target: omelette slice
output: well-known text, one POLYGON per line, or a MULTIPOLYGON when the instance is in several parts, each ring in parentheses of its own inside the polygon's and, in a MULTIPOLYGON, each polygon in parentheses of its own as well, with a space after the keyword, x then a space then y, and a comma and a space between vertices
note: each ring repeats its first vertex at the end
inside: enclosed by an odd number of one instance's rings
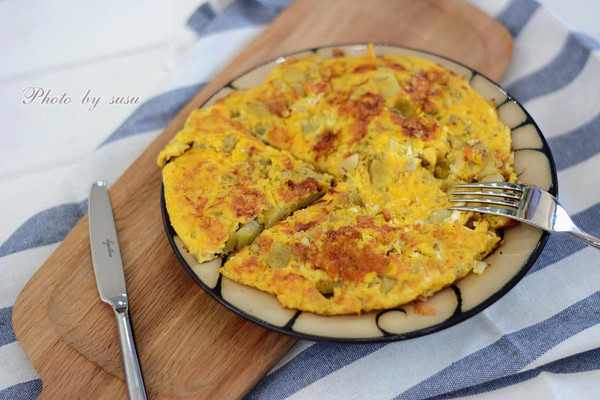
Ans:
POLYGON ((493 249, 500 239, 482 218, 471 219, 466 227, 468 215, 464 214, 438 221, 409 224, 387 219, 382 212, 374 214, 363 207, 361 198, 349 184, 340 181, 326 195, 315 203, 261 233, 252 244, 230 258, 220 270, 223 275, 233 280, 274 294, 285 307, 327 315, 344 314, 394 307, 432 294, 464 276, 477 266, 479 261, 493 249))
POLYGON ((513 181, 516 177, 512 168, 512 153, 510 147, 510 130, 499 121, 494 105, 488 103, 460 76, 430 61, 397 55, 375 57, 370 50, 365 56, 324 58, 316 53, 297 58, 293 57, 276 66, 266 80, 258 87, 234 93, 215 106, 229 111, 232 118, 254 135, 272 146, 289 151, 296 156, 339 178, 345 175, 339 164, 354 154, 363 154, 386 149, 390 144, 374 143, 381 134, 394 137, 397 144, 412 146, 415 156, 423 160, 422 164, 443 179, 452 174, 454 179, 445 186, 451 187, 456 180, 467 181, 488 179, 513 181))
POLYGON ((210 126, 205 130, 195 128, 195 122, 212 113, 200 112, 190 119, 186 127, 161 154, 159 161, 171 160, 163 167, 163 178, 166 207, 173 227, 189 251, 200 263, 225 255, 250 243, 263 228, 269 227, 295 210, 315 201, 330 187, 331 177, 317 172, 313 167, 295 159, 290 154, 265 145, 259 140, 234 126, 225 127, 223 132, 210 131, 210 126))

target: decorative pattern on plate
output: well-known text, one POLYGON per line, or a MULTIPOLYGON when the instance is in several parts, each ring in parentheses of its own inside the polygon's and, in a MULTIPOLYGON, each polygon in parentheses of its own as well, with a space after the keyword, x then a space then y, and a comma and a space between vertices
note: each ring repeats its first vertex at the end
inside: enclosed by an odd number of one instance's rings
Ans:
MULTIPOLYGON (((485 261, 490 265, 482 275, 470 274, 450 287, 442 290, 429 299, 425 307, 434 307, 436 312, 432 315, 427 315, 427 309, 414 310, 423 306, 417 303, 389 310, 367 312, 360 315, 325 316, 285 309, 271 296, 255 289, 240 285, 221 276, 214 277, 220 261, 199 264, 180 246, 175 243, 179 240, 171 227, 162 197, 163 218, 168 237, 178 257, 186 269, 204 290, 227 308, 257 323, 275 331, 300 338, 335 342, 364 343, 399 340, 420 336, 447 328, 472 316, 495 302, 519 281, 529 269, 541 251, 549 235, 526 225, 519 225, 505 229, 503 242, 485 261)), ((386 45, 373 45, 375 56, 398 54, 421 58, 436 62, 471 81, 472 86, 488 100, 492 98, 498 107, 500 120, 511 128, 515 154, 515 169, 521 182, 535 185, 557 195, 555 166, 547 144, 538 128, 523 108, 502 89, 490 80, 465 66, 440 56, 418 50, 386 45)), ((305 51, 274 60, 258 67, 233 81, 209 100, 207 104, 232 90, 257 86, 269 73, 273 66, 294 55, 309 53, 305 51)), ((331 46, 310 50, 327 56, 332 54, 333 48, 340 48, 349 56, 365 54, 367 45, 331 46)))

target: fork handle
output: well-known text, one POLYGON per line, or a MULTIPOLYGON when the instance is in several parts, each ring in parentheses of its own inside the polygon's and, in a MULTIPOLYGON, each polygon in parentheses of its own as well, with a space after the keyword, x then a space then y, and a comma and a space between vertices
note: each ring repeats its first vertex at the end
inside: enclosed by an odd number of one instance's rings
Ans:
POLYGON ((597 248, 600 249, 600 239, 584 232, 576 228, 576 229, 573 230, 568 233, 570 233, 575 236, 589 245, 597 248))

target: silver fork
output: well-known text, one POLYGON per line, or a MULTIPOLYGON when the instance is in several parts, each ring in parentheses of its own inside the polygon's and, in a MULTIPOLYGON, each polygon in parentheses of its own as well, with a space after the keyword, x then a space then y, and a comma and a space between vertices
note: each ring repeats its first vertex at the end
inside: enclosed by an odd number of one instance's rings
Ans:
POLYGON ((456 191, 451 193, 451 202, 474 203, 484 204, 480 206, 457 205, 448 209, 491 214, 511 218, 532 225, 540 229, 553 233, 570 233, 590 245, 600 249, 600 239, 584 232, 576 226, 564 208, 554 196, 547 192, 535 187, 518 183, 502 182, 492 182, 488 183, 473 183, 456 185, 454 189, 480 189, 476 191, 456 191))

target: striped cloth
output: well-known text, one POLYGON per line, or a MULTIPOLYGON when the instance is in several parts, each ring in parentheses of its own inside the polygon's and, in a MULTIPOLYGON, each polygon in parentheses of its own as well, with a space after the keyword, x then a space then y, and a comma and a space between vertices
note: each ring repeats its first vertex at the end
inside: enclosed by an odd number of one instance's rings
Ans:
MULTIPOLYGON (((600 272, 597 265, 598 251, 566 236, 552 235, 540 258, 524 279, 503 298, 480 314, 456 326, 425 337, 389 344, 351 346, 300 341, 246 397, 252 399, 449 399, 474 396, 479 399, 512 398, 535 398, 583 399, 600 397, 600 272)), ((11 325, 12 307, 20 290, 86 211, 90 183, 99 177, 112 184, 152 141, 176 114, 230 59, 253 39, 287 4, 288 0, 240 0, 222 10, 205 3, 189 19, 187 25, 189 50, 158 94, 144 103, 78 168, 51 207, 32 216, 0 246, 0 399, 35 399, 42 389, 42 382, 20 348, 11 325)), ((600 81, 600 45, 584 34, 573 32, 533 0, 474 1, 475 4, 504 24, 514 36, 513 58, 501 84, 526 107, 548 139, 557 164, 561 199, 581 228, 600 236, 600 97, 596 94, 600 81)))

